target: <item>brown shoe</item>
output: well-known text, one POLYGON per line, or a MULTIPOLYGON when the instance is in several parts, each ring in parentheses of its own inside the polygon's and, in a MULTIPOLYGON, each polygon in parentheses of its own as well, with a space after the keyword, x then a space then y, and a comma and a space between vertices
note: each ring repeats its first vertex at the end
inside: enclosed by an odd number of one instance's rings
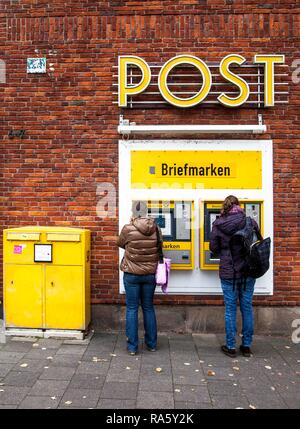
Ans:
POLYGON ((226 348, 228 347, 224 345, 220 347, 222 348, 221 349, 223 353, 232 358, 238 357, 237 356, 236 349, 232 349, 226 348))
POLYGON ((245 346, 241 345, 240 347, 240 351, 241 351, 244 357, 251 357, 252 353, 253 354, 250 348, 250 347, 245 346))

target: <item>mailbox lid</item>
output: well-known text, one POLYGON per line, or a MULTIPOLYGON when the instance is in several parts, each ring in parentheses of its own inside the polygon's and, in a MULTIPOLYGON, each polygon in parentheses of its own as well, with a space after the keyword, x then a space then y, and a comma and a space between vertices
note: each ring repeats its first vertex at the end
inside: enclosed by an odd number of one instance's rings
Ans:
POLYGON ((34 244, 52 244, 53 255, 52 264, 65 265, 83 265, 85 262, 85 249, 87 240, 90 235, 90 231, 85 229, 69 227, 51 226, 28 226, 24 227, 6 229, 3 236, 4 242, 4 260, 6 263, 21 264, 35 264, 34 259, 34 244))
POLYGON ((22 240, 23 241, 39 241, 40 239, 40 232, 14 231, 8 231, 6 237, 7 240, 14 241, 18 241, 22 240))
POLYGON ((80 233, 68 232, 48 232, 47 234, 46 232, 46 237, 47 241, 56 242, 80 242, 81 240, 81 235, 80 233))

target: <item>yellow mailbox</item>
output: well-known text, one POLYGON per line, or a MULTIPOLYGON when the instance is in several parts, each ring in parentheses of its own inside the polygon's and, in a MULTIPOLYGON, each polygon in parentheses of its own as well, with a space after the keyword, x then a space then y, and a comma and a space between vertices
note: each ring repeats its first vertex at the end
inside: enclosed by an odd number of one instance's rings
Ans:
POLYGON ((19 328, 77 330, 85 330, 90 322, 90 231, 82 229, 66 227, 51 227, 29 226, 4 230, 4 314, 6 328, 19 328))

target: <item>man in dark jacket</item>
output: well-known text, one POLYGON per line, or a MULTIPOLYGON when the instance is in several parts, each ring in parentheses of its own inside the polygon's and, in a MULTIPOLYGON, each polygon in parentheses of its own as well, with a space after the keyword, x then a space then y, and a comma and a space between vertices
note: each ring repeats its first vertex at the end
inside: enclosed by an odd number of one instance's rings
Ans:
MULTIPOLYGON (((238 243, 234 244, 229 248, 230 240, 234 233, 245 227, 246 221, 246 216, 244 211, 239 205, 237 197, 230 195, 224 201, 221 215, 213 224, 210 240, 210 251, 220 256, 220 261, 219 274, 224 297, 225 311, 226 345, 221 347, 222 351, 227 355, 231 357, 236 357, 236 321, 237 299, 239 298, 241 314, 242 314, 242 343, 240 349, 244 356, 249 357, 252 353, 250 348, 252 343, 253 331, 253 313, 252 302, 254 290, 255 279, 251 277, 245 277, 244 271, 245 263, 245 257, 242 246, 238 243)), ((257 237, 261 236, 257 223, 253 220, 251 220, 257 237)))
POLYGON ((124 273, 123 280, 126 293, 126 325, 127 347, 129 354, 134 355, 138 352, 138 311, 140 301, 143 311, 146 347, 150 351, 156 351, 157 341, 157 325, 153 301, 156 284, 155 275, 157 266, 159 259, 159 248, 162 242, 162 237, 161 232, 154 219, 147 215, 147 205, 143 202, 137 202, 133 204, 138 206, 138 210, 133 206, 134 216, 129 224, 124 225, 117 241, 117 245, 125 250, 124 256, 121 263, 121 269, 124 273))

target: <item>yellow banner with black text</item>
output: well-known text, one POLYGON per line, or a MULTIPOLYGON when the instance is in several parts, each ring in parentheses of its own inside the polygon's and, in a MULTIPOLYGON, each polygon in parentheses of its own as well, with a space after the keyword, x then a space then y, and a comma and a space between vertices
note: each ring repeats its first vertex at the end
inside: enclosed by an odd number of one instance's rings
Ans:
POLYGON ((262 155, 260 151, 176 151, 169 150, 151 151, 139 150, 131 152, 131 187, 135 189, 141 188, 156 189, 154 188, 166 189, 170 188, 175 189, 198 189, 262 189, 262 155))

